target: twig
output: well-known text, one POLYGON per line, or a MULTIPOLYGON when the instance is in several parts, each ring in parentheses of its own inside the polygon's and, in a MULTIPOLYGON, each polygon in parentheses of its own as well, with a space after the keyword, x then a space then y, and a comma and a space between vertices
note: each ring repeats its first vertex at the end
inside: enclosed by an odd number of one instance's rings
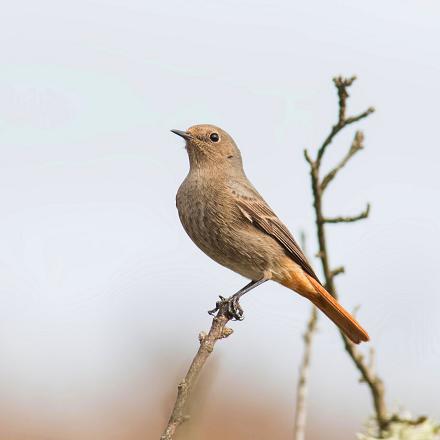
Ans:
MULTIPOLYGON (((308 383, 313 338, 317 329, 318 312, 315 306, 313 305, 309 319, 307 323, 306 330, 303 336, 304 344, 304 351, 303 356, 299 370, 299 375, 297 389, 296 403, 294 423, 294 440, 305 440, 305 433, 307 413, 307 405, 308 383)), ((304 233, 301 233, 301 247, 306 253, 306 238, 304 233)))
POLYGON ((349 150, 337 166, 328 173, 322 180, 321 187, 321 191, 323 192, 331 181, 333 180, 336 175, 347 163, 357 152, 364 148, 363 144, 364 136, 361 131, 356 131, 353 141, 349 150))
MULTIPOLYGON (((356 77, 346 79, 338 76, 334 81, 338 94, 339 102, 338 121, 332 128, 329 134, 317 152, 316 159, 312 159, 309 153, 305 151, 305 157, 310 166, 310 172, 314 202, 315 218, 319 248, 318 256, 321 260, 325 281, 325 286, 329 293, 337 299, 337 293, 334 282, 335 275, 343 272, 343 268, 331 269, 327 248, 325 224, 330 223, 354 222, 366 218, 369 213, 369 204, 364 212, 355 217, 344 217, 326 218, 323 213, 322 204, 322 198, 324 190, 337 174, 359 150, 363 149, 363 135, 361 131, 356 132, 353 142, 348 152, 334 169, 327 174, 321 181, 320 176, 320 167, 323 156, 328 146, 336 135, 345 127, 366 117, 375 110, 371 108, 356 116, 346 118, 346 103, 348 96, 347 88, 351 86, 356 77)), ((385 402, 385 389, 382 381, 376 374, 371 365, 367 364, 363 356, 344 334, 340 332, 346 351, 360 373, 362 381, 368 385, 372 398, 377 422, 381 436, 390 422, 385 402)))
POLYGON ((294 423, 294 440, 305 440, 305 432, 307 413, 307 406, 306 408, 308 389, 308 383, 311 353, 313 338, 317 328, 317 322, 318 316, 316 307, 313 305, 307 325, 306 331, 303 336, 304 342, 304 349, 303 358, 300 366, 298 383, 297 388, 297 392, 296 407, 294 423))
POLYGON ((331 277, 333 278, 338 275, 346 272, 344 266, 340 266, 338 267, 337 267, 331 271, 331 277))
POLYGON ((338 92, 339 102, 339 106, 338 119, 337 123, 333 126, 331 131, 319 149, 317 154, 316 163, 319 169, 321 160, 327 148, 331 143, 333 139, 343 128, 368 116, 375 111, 373 107, 371 107, 358 115, 346 118, 345 116, 346 110, 346 101, 349 96, 347 89, 355 81, 356 77, 354 76, 348 79, 341 77, 335 77, 333 80, 338 92))
POLYGON ((355 216, 343 217, 342 216, 331 218, 326 217, 322 219, 324 223, 347 223, 354 222, 358 221, 362 219, 366 219, 369 215, 370 209, 370 204, 367 204, 367 205, 364 211, 363 211, 359 214, 355 216))
POLYGON ((411 426, 415 426, 423 423, 427 421, 429 417, 425 416, 420 416, 416 419, 412 419, 402 418, 397 415, 393 415, 390 419, 390 423, 401 423, 406 424, 411 426))
POLYGON ((219 309, 212 321, 211 327, 208 334, 201 332, 199 335, 200 346, 195 356, 185 377, 178 386, 178 390, 176 400, 169 420, 166 428, 159 440, 173 440, 177 429, 184 422, 190 418, 185 413, 185 409, 195 384, 209 356, 212 352, 216 343, 220 339, 225 338, 232 334, 232 329, 225 327, 231 318, 228 312, 228 304, 226 300, 223 300, 218 303, 219 309))

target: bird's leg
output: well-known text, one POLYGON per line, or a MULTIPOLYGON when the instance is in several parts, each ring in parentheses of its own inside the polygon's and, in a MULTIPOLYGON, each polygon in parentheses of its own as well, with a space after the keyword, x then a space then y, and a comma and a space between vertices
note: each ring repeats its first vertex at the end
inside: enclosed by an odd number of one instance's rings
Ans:
POLYGON ((239 303, 240 298, 246 293, 268 280, 265 278, 259 279, 261 280, 252 281, 245 286, 227 300, 228 302, 228 311, 231 316, 236 320, 243 320, 243 311, 239 303))
POLYGON ((220 295, 220 301, 217 302, 215 309, 209 311, 208 314, 214 315, 220 308, 222 304, 227 303, 228 307, 228 313, 232 319, 237 320, 243 320, 243 311, 239 303, 240 298, 246 293, 265 282, 268 278, 263 278, 259 280, 254 280, 249 283, 229 298, 225 298, 220 295))

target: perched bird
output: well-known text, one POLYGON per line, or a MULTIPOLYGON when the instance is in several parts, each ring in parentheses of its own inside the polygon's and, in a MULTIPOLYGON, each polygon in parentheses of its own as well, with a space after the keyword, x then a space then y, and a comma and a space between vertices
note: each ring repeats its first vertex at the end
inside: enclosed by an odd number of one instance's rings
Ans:
POLYGON ((243 312, 239 304, 240 296, 268 280, 273 280, 295 291, 308 299, 322 311, 355 343, 369 340, 368 334, 357 322, 324 288, 304 254, 290 232, 280 220, 249 181, 244 173, 241 154, 232 137, 222 129, 212 125, 195 125, 186 131, 170 130, 185 139, 191 169, 177 192, 176 203, 181 222, 188 235, 201 250, 215 261, 252 281, 229 299, 229 312, 232 318, 242 319, 243 312))

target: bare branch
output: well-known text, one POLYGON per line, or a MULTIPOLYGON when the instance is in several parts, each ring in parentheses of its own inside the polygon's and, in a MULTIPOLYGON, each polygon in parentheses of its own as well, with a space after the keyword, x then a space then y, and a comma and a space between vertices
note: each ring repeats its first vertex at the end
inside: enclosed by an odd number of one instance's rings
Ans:
MULTIPOLYGON (((294 424, 294 440, 305 440, 305 433, 307 413, 307 404, 308 384, 313 337, 317 329, 317 325, 318 315, 316 307, 312 306, 311 314, 307 323, 306 330, 303 336, 304 344, 304 351, 302 360, 299 371, 299 377, 297 387, 297 393, 295 413, 294 424)), ((307 255, 306 236, 303 230, 301 231, 300 242, 305 255, 307 255)))
MULTIPOLYGON (((400 417, 397 415, 393 415, 390 419, 391 423, 395 422, 399 423, 403 423, 411 426, 415 426, 423 423, 427 421, 429 417, 425 416, 420 416, 416 419, 409 419, 400 417)), ((440 430, 440 427, 436 428, 440 430)))
POLYGON ((364 140, 364 136, 362 131, 356 131, 355 135, 349 150, 347 153, 335 168, 332 169, 322 180, 321 187, 321 191, 324 191, 328 185, 334 178, 337 174, 347 163, 357 152, 364 148, 363 142, 364 140))
POLYGON ((306 331, 303 336, 304 342, 304 352, 299 371, 299 376, 297 388, 297 392, 296 407, 294 423, 294 440, 305 440, 305 433, 307 413, 307 409, 306 405, 307 401, 308 386, 308 382, 310 366, 311 353, 313 338, 317 328, 317 324, 318 316, 316 307, 313 305, 310 317, 308 321, 306 331))
MULTIPOLYGON (((322 206, 322 192, 355 153, 363 148, 363 136, 361 132, 357 132, 348 153, 335 168, 331 171, 320 181, 319 176, 321 161, 326 149, 338 132, 348 125, 358 121, 366 117, 375 110, 371 108, 357 116, 346 118, 346 101, 348 97, 347 89, 353 82, 355 77, 346 79, 340 77, 333 79, 338 92, 339 102, 338 123, 332 127, 331 131, 318 150, 316 160, 311 160, 309 155, 307 161, 311 167, 310 174, 314 201, 315 217, 319 247, 319 256, 322 264, 325 280, 325 287, 334 298, 338 297, 334 281, 335 276, 343 271, 343 267, 331 270, 327 248, 325 223, 352 222, 368 217, 370 207, 368 204, 366 210, 356 217, 346 217, 326 218, 323 213, 322 206)), ((340 332, 346 351, 361 375, 361 379, 367 384, 372 397, 377 423, 382 434, 390 422, 385 402, 385 389, 382 381, 376 374, 372 366, 366 363, 363 356, 341 330, 340 332)))
POLYGON ((390 421, 387 411, 384 397, 385 391, 383 382, 365 362, 364 356, 360 353, 355 345, 341 332, 341 335, 344 341, 344 345, 345 349, 361 374, 361 380, 367 384, 372 395, 373 405, 375 409, 376 419, 381 432, 386 429, 390 421))
POLYGON ((189 418, 184 412, 194 386, 209 356, 212 352, 217 341, 227 337, 233 332, 232 329, 226 327, 226 325, 231 318, 228 312, 228 305, 226 300, 223 300, 218 303, 219 309, 212 321, 211 327, 208 334, 201 332, 199 335, 200 346, 195 356, 185 377, 178 386, 178 390, 176 400, 171 415, 166 428, 161 437, 161 440, 173 440, 178 427, 189 418))
POLYGON ((306 160, 311 166, 313 165, 313 161, 310 156, 307 149, 305 149, 304 152, 304 156, 306 160))
POLYGON ((338 275, 344 273, 345 273, 345 267, 343 266, 339 266, 332 270, 331 271, 331 277, 333 278, 338 275))
POLYGON ((326 149, 331 143, 336 134, 343 128, 343 125, 338 122, 337 124, 333 126, 330 133, 324 141, 323 143, 318 151, 318 152, 316 161, 319 165, 321 161, 326 149))
POLYGON ((373 107, 369 107, 367 110, 355 116, 349 117, 344 121, 344 126, 346 126, 359 121, 367 117, 374 112, 375 112, 375 108, 373 107))
POLYGON ((351 86, 356 79, 356 76, 352 76, 351 78, 344 78, 341 76, 333 78, 333 81, 337 89, 339 101, 339 118, 338 120, 341 125, 345 119, 346 105, 346 101, 349 96, 348 91, 347 93, 347 88, 351 86))
POLYGON ((369 216, 370 209, 370 205, 368 202, 367 205, 364 211, 363 211, 359 214, 355 216, 345 217, 339 216, 341 217, 327 218, 323 218, 323 222, 326 223, 348 223, 355 222, 360 220, 365 219, 369 216))
POLYGON ((339 100, 338 121, 332 128, 329 134, 324 141, 318 151, 316 160, 316 164, 319 166, 326 149, 331 143, 333 139, 343 128, 368 116, 375 111, 373 107, 370 107, 365 111, 355 116, 346 118, 346 102, 349 95, 347 89, 352 85, 356 78, 357 77, 345 78, 340 76, 334 78, 333 81, 337 89, 338 96, 339 100))

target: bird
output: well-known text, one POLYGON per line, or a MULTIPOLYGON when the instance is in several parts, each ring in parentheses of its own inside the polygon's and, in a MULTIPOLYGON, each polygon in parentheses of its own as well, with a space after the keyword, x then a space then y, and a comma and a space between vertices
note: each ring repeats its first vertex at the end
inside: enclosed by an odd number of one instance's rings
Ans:
MULTIPOLYGON (((200 124, 191 127, 185 131, 173 129, 173 133, 183 138, 189 159, 189 172, 177 191, 176 202, 179 217, 185 231, 196 245, 208 256, 221 265, 249 279, 249 283, 228 299, 228 311, 231 319, 243 320, 243 311, 239 303, 241 296, 267 281, 272 280, 296 292, 310 301, 338 326, 343 333, 355 344, 369 340, 369 335, 349 312, 345 310, 331 294, 323 286, 308 260, 293 236, 251 183, 244 172, 241 153, 233 139, 226 131, 214 125, 200 124)), ((212 312, 218 310, 219 302, 212 312)))

